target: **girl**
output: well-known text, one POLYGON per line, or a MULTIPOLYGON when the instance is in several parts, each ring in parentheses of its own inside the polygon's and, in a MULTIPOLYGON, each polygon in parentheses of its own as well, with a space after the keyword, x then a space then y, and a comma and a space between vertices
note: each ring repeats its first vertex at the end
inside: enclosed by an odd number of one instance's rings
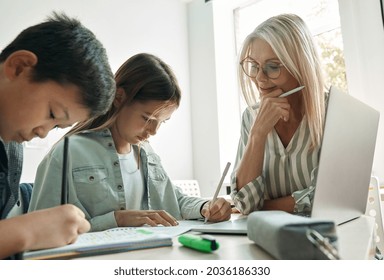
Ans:
MULTIPOLYGON (((172 114, 179 106, 181 94, 177 81, 170 67, 158 58, 152 55, 143 53, 131 57, 120 68, 115 75, 117 90, 112 108, 105 114, 95 119, 78 125, 69 132, 69 169, 72 175, 68 177, 69 189, 69 202, 81 208, 90 222, 92 232, 119 226, 140 226, 146 224, 153 226, 160 224, 166 226, 177 225, 178 219, 194 219, 208 217, 210 221, 221 221, 230 219, 231 209, 230 204, 222 198, 212 203, 200 198, 186 196, 173 185, 163 168, 159 157, 153 150, 147 141, 150 136, 155 135, 161 124, 170 118, 172 114)), ((63 146, 61 141, 52 149, 39 166, 31 200, 30 211, 60 204, 60 188, 53 188, 53 182, 61 181, 63 146)))

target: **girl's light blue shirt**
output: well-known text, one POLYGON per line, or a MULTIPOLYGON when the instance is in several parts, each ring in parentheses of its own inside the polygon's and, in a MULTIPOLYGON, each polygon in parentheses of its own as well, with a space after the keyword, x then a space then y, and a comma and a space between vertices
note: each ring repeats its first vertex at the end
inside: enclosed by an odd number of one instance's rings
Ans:
MULTIPOLYGON (((99 231, 118 226, 115 219, 114 211, 125 209, 126 203, 123 182, 119 160, 110 131, 106 129, 98 132, 88 131, 69 137, 69 164, 70 176, 68 176, 69 192, 69 203, 74 204, 82 210, 91 224, 91 231, 99 231)), ((174 185, 163 168, 159 156, 154 152, 149 143, 145 141, 138 150, 138 146, 132 146, 135 150, 140 152, 140 166, 143 170, 145 190, 141 210, 164 210, 179 220, 184 219, 193 219, 202 218, 200 211, 206 200, 199 198, 186 196, 174 185)), ((29 211, 60 205, 63 152, 63 141, 59 141, 45 157, 38 167, 31 200, 29 211)))

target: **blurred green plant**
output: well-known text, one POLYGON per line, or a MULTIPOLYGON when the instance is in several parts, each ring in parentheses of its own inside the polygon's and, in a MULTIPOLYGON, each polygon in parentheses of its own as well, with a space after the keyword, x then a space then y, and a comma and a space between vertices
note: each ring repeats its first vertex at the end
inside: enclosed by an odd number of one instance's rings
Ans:
POLYGON ((327 85, 332 85, 338 88, 347 93, 348 91, 345 63, 343 52, 342 38, 340 28, 336 28, 336 29, 317 35, 316 38, 318 44, 323 66, 325 76, 327 85))

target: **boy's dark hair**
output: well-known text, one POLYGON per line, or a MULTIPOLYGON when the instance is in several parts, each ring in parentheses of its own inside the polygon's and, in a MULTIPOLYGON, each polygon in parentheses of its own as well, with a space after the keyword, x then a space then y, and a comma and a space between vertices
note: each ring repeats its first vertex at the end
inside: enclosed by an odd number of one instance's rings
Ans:
POLYGON ((92 32, 81 24, 77 19, 70 18, 64 14, 53 13, 53 15, 44 22, 30 27, 21 32, 0 54, 0 63, 5 61, 9 55, 18 50, 27 50, 32 52, 37 56, 38 61, 33 70, 31 81, 36 82, 53 81, 63 85, 73 84, 79 88, 82 98, 82 102, 90 111, 91 116, 99 115, 108 110, 114 98, 115 90, 115 84, 114 77, 109 65, 105 49, 92 32))

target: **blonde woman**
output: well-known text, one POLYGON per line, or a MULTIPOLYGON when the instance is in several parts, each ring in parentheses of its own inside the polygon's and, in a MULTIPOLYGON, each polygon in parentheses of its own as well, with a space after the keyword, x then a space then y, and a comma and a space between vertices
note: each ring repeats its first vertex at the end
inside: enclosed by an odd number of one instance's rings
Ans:
POLYGON ((327 94, 324 83, 319 58, 311 35, 306 25, 299 16, 291 14, 283 14, 271 18, 260 24, 244 41, 240 56, 239 73, 240 83, 243 95, 249 107, 243 113, 241 134, 235 166, 231 178, 232 190, 231 194, 237 208, 244 214, 259 210, 281 210, 289 212, 310 211, 312 190, 314 185, 315 171, 318 165, 319 153, 323 130, 327 94), (282 94, 300 86, 305 86, 301 90, 286 97, 279 97, 282 94))

